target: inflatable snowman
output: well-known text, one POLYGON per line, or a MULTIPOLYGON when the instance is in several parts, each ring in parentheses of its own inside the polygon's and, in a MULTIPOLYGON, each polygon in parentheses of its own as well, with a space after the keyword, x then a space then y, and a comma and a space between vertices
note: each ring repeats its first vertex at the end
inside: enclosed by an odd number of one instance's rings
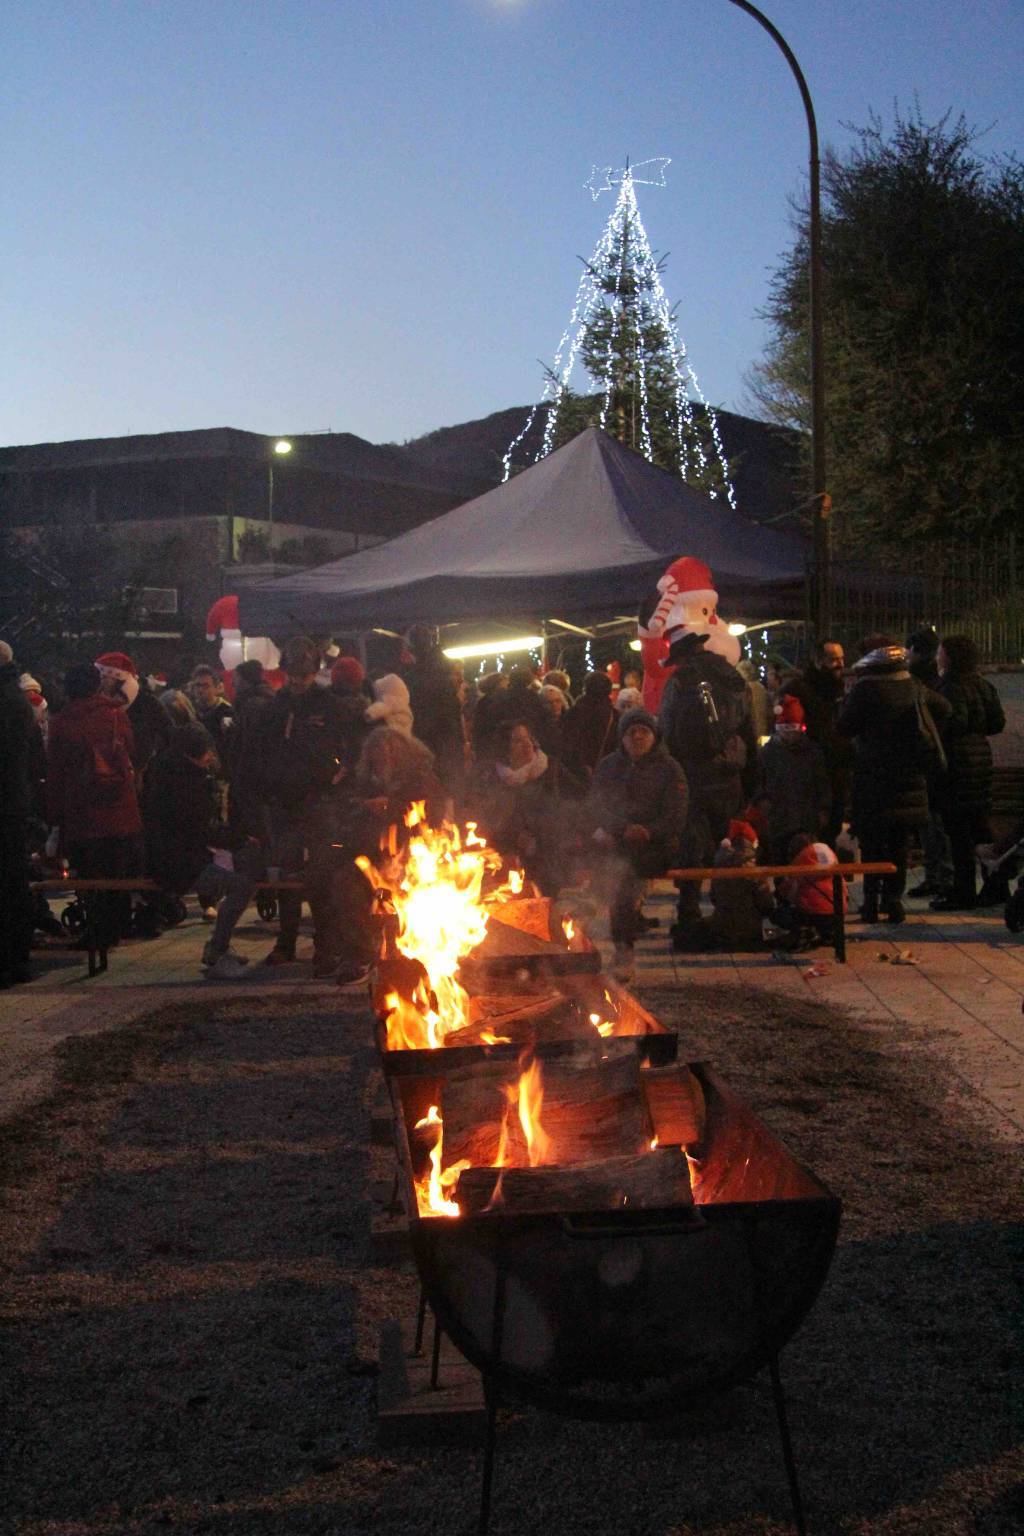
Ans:
POLYGON ((672 563, 658 581, 656 591, 641 608, 638 629, 644 673, 643 695, 645 708, 656 714, 665 685, 673 669, 665 664, 672 642, 685 633, 706 634, 706 649, 722 656, 733 666, 740 660, 741 648, 738 638, 729 633, 728 626, 717 616, 718 596, 710 569, 702 562, 692 557, 681 557, 672 563))
POLYGON ((280 663, 280 652, 268 637, 244 637, 239 626, 239 601, 237 595, 225 595, 217 600, 208 611, 206 622, 206 639, 212 642, 220 633, 221 643, 219 655, 225 673, 231 673, 244 660, 259 660, 268 674, 278 670, 280 663))

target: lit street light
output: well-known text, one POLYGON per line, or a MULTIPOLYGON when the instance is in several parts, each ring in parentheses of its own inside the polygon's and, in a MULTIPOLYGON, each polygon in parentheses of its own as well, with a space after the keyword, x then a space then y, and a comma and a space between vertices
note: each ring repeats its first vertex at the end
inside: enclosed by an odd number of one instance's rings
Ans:
MULTIPOLYGON (((268 464, 268 522, 271 541, 272 537, 274 504, 274 458, 272 455, 268 464)), ((274 443, 273 455, 284 457, 292 451, 292 443, 284 439, 279 439, 274 443)))

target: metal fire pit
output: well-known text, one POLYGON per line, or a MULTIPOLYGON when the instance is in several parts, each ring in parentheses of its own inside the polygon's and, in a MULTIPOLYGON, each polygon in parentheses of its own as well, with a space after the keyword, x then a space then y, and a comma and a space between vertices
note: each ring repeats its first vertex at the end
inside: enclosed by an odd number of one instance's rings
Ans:
POLYGON ((413 1249, 424 1293, 439 1326, 483 1376, 489 1412, 481 1529, 488 1523, 497 1400, 503 1392, 548 1410, 580 1418, 630 1420, 679 1413, 769 1366, 798 1530, 804 1529, 776 1357, 812 1307, 826 1277, 839 1231, 841 1202, 793 1157, 749 1108, 702 1063, 690 1064, 704 1092, 707 1114, 703 1142, 689 1149, 695 1160, 692 1206, 519 1214, 498 1210, 455 1218, 418 1215, 409 1134, 429 1103, 443 1103, 444 1089, 435 1054, 431 1078, 394 1078, 400 1157, 413 1249))

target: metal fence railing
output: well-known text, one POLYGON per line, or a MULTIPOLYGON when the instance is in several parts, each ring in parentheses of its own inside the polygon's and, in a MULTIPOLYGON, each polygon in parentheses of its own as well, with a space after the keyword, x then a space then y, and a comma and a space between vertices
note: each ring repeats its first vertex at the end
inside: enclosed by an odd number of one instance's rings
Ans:
POLYGON ((985 663, 1018 663, 1024 660, 1024 541, 1012 530, 967 541, 938 542, 873 551, 870 559, 835 557, 832 564, 832 630, 850 648, 870 633, 888 633, 901 640, 914 629, 930 623, 941 633, 967 633, 973 638, 985 663))

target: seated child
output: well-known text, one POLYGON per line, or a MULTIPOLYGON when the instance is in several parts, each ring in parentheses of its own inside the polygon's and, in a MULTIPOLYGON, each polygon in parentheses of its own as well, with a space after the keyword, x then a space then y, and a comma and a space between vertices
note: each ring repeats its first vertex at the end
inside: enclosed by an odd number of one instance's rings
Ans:
MULTIPOLYGON (((776 923, 789 930, 788 948, 811 948, 832 938, 834 913, 833 886, 833 872, 831 867, 818 879, 786 879, 782 899, 776 912, 776 923)), ((827 844, 814 840, 809 833, 798 833, 789 842, 787 854, 789 864, 800 866, 834 866, 837 861, 835 853, 827 844)), ((842 909, 845 914, 847 907, 846 883, 842 882, 842 909)))
MULTIPOLYGON (((702 919, 694 947, 704 949, 755 950, 763 947, 762 924, 773 908, 768 880, 713 879, 711 883, 712 915, 702 919)), ((757 856, 758 836, 749 823, 733 819, 729 826, 729 834, 716 851, 714 868, 733 868, 755 865, 757 856)))

